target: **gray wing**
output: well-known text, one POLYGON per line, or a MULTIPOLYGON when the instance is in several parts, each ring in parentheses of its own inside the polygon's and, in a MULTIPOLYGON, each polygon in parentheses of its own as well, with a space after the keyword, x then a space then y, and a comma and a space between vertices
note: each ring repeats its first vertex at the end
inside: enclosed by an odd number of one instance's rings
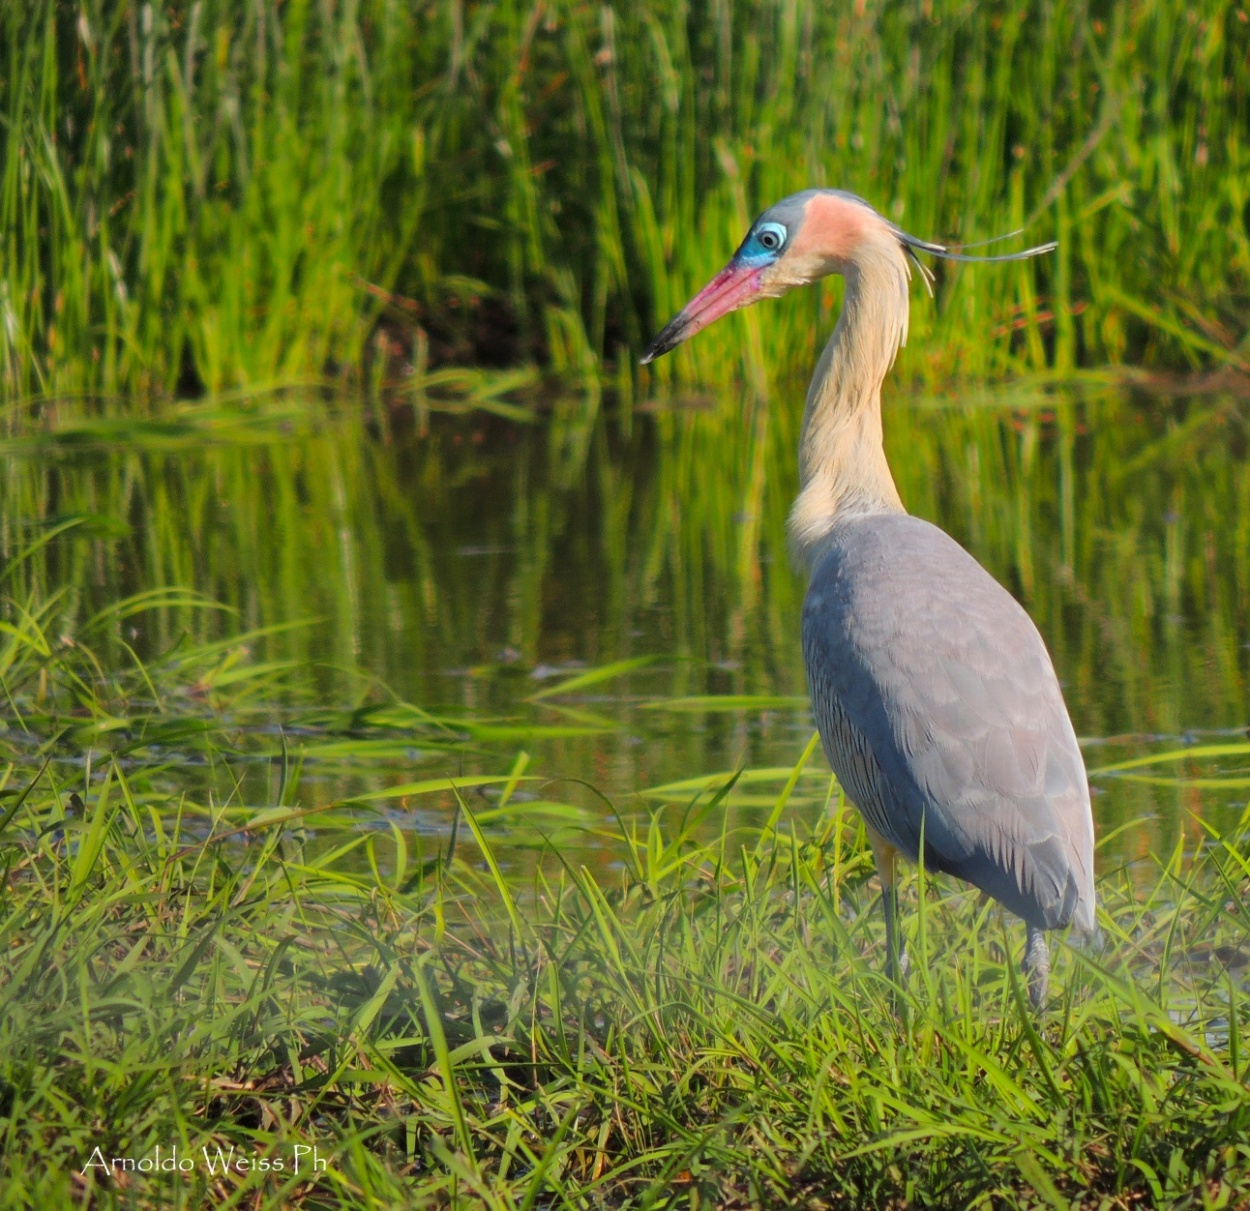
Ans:
POLYGON ((936 527, 904 513, 853 518, 836 526, 814 572, 803 610, 803 644, 813 706, 828 759, 848 795, 874 830, 914 861, 923 836, 926 865, 967 879, 1034 925, 1053 929, 1075 920, 1082 929, 1094 929, 1093 827, 1084 765, 1048 653, 1027 613, 966 551, 936 527))

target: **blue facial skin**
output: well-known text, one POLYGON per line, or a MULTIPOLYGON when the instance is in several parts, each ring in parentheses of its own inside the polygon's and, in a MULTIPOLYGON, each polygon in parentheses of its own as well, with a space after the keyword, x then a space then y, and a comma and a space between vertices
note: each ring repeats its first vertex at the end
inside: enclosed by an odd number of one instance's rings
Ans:
POLYGON ((774 262, 784 248, 788 237, 788 232, 783 225, 772 221, 759 224, 749 232, 733 259, 735 264, 751 268, 762 268, 774 262))
MULTIPOLYGON (((786 246, 789 234, 786 225, 770 220, 758 222, 750 231, 730 262, 726 270, 743 271, 757 271, 766 268, 777 260, 786 246)), ((679 345, 686 337, 690 321, 684 309, 664 327, 644 353, 640 363, 645 365, 679 345)))

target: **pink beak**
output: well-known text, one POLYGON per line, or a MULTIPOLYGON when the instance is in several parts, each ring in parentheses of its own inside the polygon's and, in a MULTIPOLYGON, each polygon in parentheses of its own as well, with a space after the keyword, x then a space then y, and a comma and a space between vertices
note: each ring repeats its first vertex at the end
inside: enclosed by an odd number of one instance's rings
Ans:
POLYGON ((699 331, 730 312, 750 304, 760 296, 760 280, 764 266, 745 264, 735 258, 710 281, 655 337, 640 360, 645 365, 673 349, 699 331))

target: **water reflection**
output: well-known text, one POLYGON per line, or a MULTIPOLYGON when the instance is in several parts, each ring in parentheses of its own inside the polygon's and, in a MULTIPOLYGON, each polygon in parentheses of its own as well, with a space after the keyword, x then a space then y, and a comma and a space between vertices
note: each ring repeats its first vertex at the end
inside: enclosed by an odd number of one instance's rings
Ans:
MULTIPOLYGON (((603 806, 571 780, 589 781, 628 813, 656 801, 640 791, 738 767, 793 767, 811 735, 798 638, 803 583, 787 561, 783 521, 795 491, 799 386, 768 404, 744 398, 693 411, 672 405, 587 419, 578 401, 529 426, 490 418, 435 420, 427 434, 370 435, 353 416, 213 442, 51 438, 6 449, 0 538, 7 558, 60 521, 79 521, 19 568, 9 591, 19 600, 58 592, 64 633, 117 597, 172 583, 195 589, 232 608, 226 616, 172 606, 130 619, 100 647, 103 664, 166 651, 184 631, 200 637, 303 621, 252 640, 253 659, 293 663, 234 739, 245 802, 271 801, 275 724, 306 758, 295 795, 307 805, 438 775, 507 774, 520 750, 530 754, 526 772, 559 781, 512 786, 500 833, 519 842, 560 826, 592 827, 603 806), (761 696, 745 709, 713 710, 696 700, 707 695, 761 696), (616 674, 558 689, 563 681, 605 666, 616 674)), ((1250 515, 1245 403, 1232 398, 1167 400, 1106 390, 986 393, 964 400, 887 400, 887 447, 908 508, 943 525, 1024 601, 1051 648, 1091 768, 1149 751, 1161 742, 1237 734, 1245 727, 1250 515)), ((1114 861, 1168 845, 1199 816, 1218 826, 1238 818, 1248 793, 1234 784, 1250 761, 1233 755, 1201 767, 1204 775, 1234 780, 1196 786, 1181 763, 1165 783, 1098 778, 1094 810, 1114 861)), ((448 825, 447 796, 388 806, 397 820, 437 834, 448 825)), ((819 755, 797 786, 791 808, 813 814, 825 804, 829 778, 819 755)), ((740 785, 735 802, 765 816, 780 784, 740 785)), ((479 808, 498 807, 499 787, 476 792, 479 808)), ((594 833, 569 835, 568 844, 597 849, 594 833)), ((169 778, 189 776, 168 749, 169 778)))

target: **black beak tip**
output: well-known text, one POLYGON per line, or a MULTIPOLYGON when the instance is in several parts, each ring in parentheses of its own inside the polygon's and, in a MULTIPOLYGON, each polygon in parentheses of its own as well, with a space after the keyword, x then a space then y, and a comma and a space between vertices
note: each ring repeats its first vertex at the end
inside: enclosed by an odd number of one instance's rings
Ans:
POLYGON ((683 341, 686 324, 677 316, 657 334, 643 354, 639 364, 646 365, 675 348, 683 341))
POLYGON ((665 340, 665 335, 662 331, 652 341, 644 352, 640 360, 640 365, 647 365, 651 363, 657 358, 668 352, 672 346, 665 340))

